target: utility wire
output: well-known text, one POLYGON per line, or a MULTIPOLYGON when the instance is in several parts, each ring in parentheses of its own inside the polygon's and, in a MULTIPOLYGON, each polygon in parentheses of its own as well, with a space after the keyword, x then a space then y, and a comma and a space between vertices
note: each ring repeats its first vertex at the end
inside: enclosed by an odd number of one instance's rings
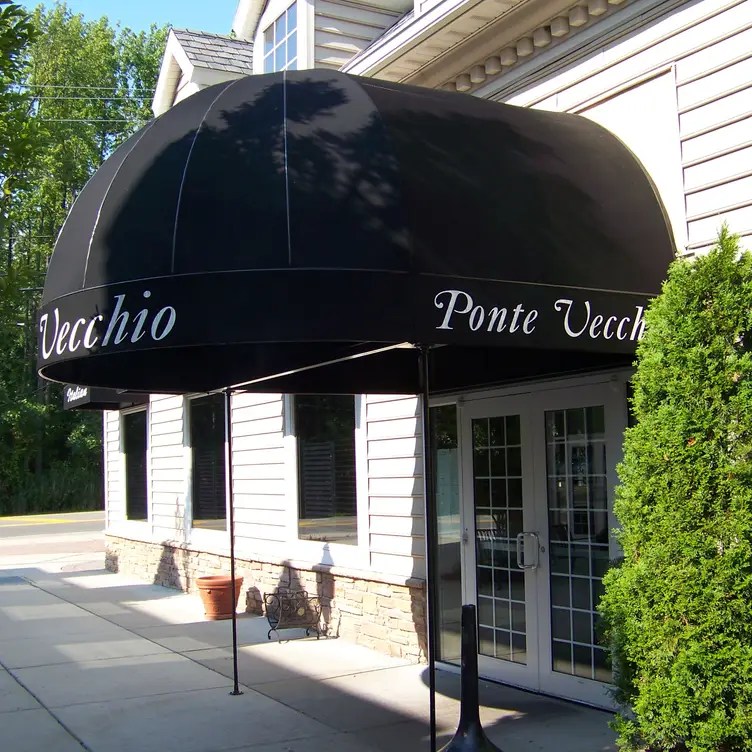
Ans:
MULTIPOLYGON (((20 84, 14 84, 20 88, 32 88, 73 89, 87 89, 110 90, 117 87, 117 84, 106 86, 71 85, 36 84, 20 84)), ((140 91, 152 93, 156 90, 155 89, 145 88, 135 88, 131 91, 140 91)))
POLYGON ((145 119, 136 117, 125 119, 98 119, 94 118, 80 119, 48 118, 40 118, 38 120, 45 122, 57 122, 80 123, 131 123, 144 122, 145 119))
POLYGON ((124 96, 111 96, 107 97, 91 96, 74 96, 70 97, 42 95, 32 95, 31 98, 35 100, 66 101, 74 101, 78 100, 83 101, 100 101, 129 100, 135 100, 144 99, 147 97, 138 95, 124 96))

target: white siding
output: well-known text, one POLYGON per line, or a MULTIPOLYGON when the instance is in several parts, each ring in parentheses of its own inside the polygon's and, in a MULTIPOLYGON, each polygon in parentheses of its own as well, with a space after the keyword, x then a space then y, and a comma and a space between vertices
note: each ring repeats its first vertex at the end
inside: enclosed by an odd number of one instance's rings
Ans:
POLYGON ((315 10, 314 67, 339 69, 353 57, 364 49, 400 17, 400 13, 362 3, 341 3, 334 0, 315 0, 314 6, 315 10))
POLYGON ((504 101, 514 104, 590 114, 597 120, 607 107, 604 95, 620 115, 603 123, 624 140, 642 160, 658 185, 673 221, 681 252, 700 253, 711 245, 724 219, 743 239, 744 246, 752 247, 752 60, 752 0, 708 0, 688 5, 523 91, 504 97, 504 101), (671 83, 660 99, 648 95, 647 81, 671 83), (640 88, 645 95, 640 106, 633 94, 640 88), (676 129, 675 143, 666 146, 669 132, 676 129), (681 186, 678 197, 674 186, 677 179, 681 186), (624 107, 617 105, 622 96, 624 107))
MULTIPOLYGON (((237 553, 242 558, 280 559, 292 558, 306 566, 333 560, 338 566, 390 577, 421 577, 424 570, 422 453, 419 399, 415 396, 365 396, 365 441, 359 445, 358 470, 366 505, 359 505, 360 550, 347 546, 335 553, 328 549, 321 555, 309 541, 297 541, 294 459, 285 436, 284 397, 280 395, 235 394, 232 399, 233 467, 233 491, 237 553)), ((184 400, 181 396, 152 396, 149 408, 149 479, 151 528, 141 527, 135 535, 158 542, 188 540, 186 504, 189 488, 189 448, 185 445, 184 400)), ((120 413, 105 413, 106 469, 109 523, 116 532, 125 521, 125 508, 122 455, 120 449, 120 413)), ((219 545, 207 539, 194 542, 201 548, 219 545)))
POLYGON ((120 413, 116 411, 106 411, 103 416, 105 449, 105 479, 107 508, 106 513, 108 526, 126 520, 124 470, 120 448, 120 413))
POLYGON ((421 439, 419 398, 415 396, 389 396, 367 395, 366 403, 369 513, 369 543, 371 567, 374 571, 409 576, 421 576, 424 571, 422 446, 421 439))
POLYGON ((152 527, 154 540, 183 540, 185 533, 185 504, 188 475, 184 442, 183 409, 183 398, 179 396, 152 395, 149 407, 150 455, 150 494, 152 527))
POLYGON ((284 401, 281 394, 235 394, 232 399, 233 473, 236 543, 240 556, 267 552, 287 539, 286 521, 288 505, 295 502, 286 496, 286 486, 283 413, 284 401))

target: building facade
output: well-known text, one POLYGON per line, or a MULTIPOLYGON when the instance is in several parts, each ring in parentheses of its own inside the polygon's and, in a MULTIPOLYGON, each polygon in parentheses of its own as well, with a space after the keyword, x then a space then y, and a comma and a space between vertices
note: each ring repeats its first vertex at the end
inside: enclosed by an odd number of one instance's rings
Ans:
MULTIPOLYGON (((336 69, 382 80, 457 91, 520 106, 575 113, 599 122, 619 137, 642 161, 663 200, 680 256, 707 251, 724 220, 752 248, 752 1, 570 0, 383 0, 366 3, 337 0, 240 0, 230 37, 172 30, 168 40, 154 102, 156 115, 208 85, 250 74, 314 67, 336 69)), ((227 417, 223 395, 150 396, 148 402, 104 413, 107 566, 155 582, 191 590, 197 576, 229 568, 228 509, 233 503, 236 550, 248 611, 261 612, 263 594, 282 586, 303 589, 320 598, 328 633, 416 662, 425 658, 425 548, 420 406, 417 396, 355 395, 329 396, 237 393, 227 417), (225 419, 232 429, 233 455, 226 456, 225 419)), ((432 403, 437 492, 440 662, 458 664, 460 605, 470 602, 478 605, 480 666, 485 677, 606 708, 611 674, 594 632, 602 576, 619 551, 611 536, 616 469, 627 422, 629 369, 613 369, 517 383, 500 383, 485 390, 440 396, 432 403)), ((605 335, 622 337, 615 322, 599 321, 605 335)))

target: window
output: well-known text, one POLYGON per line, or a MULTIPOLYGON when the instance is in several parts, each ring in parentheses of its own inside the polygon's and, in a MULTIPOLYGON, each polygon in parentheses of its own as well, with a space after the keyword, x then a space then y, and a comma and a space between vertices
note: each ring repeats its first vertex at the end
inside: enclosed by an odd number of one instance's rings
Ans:
POLYGON ((192 463, 192 526, 196 528, 226 531, 227 506, 225 439, 225 398, 223 394, 216 394, 192 399, 188 402, 189 420, 189 429, 192 463))
POLYGON ((292 3, 264 32, 264 73, 297 69, 297 32, 296 3, 292 3))
POLYGON ((357 545, 357 513, 355 431, 355 397, 348 395, 311 395, 293 397, 294 423, 297 442, 298 490, 299 506, 298 513, 298 534, 300 539, 357 545))
POLYGON ((123 435, 122 442, 125 461, 126 519, 144 521, 148 519, 148 478, 147 457, 148 425, 146 408, 136 411, 126 413, 122 415, 121 423, 123 435))

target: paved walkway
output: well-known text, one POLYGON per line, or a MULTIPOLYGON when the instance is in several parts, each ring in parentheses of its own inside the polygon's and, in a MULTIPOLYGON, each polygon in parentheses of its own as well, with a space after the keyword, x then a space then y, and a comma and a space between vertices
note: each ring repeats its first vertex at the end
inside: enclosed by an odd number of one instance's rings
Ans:
MULTIPOLYGON (((289 640, 268 643, 264 618, 243 615, 239 620, 241 696, 230 696, 232 671, 230 622, 205 622, 199 598, 107 573, 74 556, 64 561, 52 556, 44 568, 15 564, 0 572, 0 724, 3 752, 81 752, 131 752, 253 750, 271 752, 411 752, 428 749, 426 670, 335 639, 307 639, 292 631, 289 640)), ((615 750, 608 714, 494 685, 481 684, 482 717, 490 738, 506 752, 610 752, 615 750)), ((450 739, 458 717, 459 677, 439 672, 437 702, 441 745, 450 739)))

